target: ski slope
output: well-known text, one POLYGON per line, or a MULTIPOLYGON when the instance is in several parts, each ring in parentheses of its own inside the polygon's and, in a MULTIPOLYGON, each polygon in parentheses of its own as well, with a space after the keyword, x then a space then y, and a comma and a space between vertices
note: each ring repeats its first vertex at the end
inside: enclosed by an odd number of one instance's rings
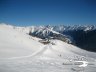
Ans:
POLYGON ((96 70, 96 53, 86 51, 79 48, 70 44, 68 44, 59 40, 53 39, 50 44, 44 45, 39 42, 39 38, 32 37, 27 34, 24 32, 20 31, 16 29, 13 26, 2 24, 0 26, 0 72, 75 72, 83 72, 81 71, 88 72, 95 72, 96 70), (78 62, 83 64, 74 64, 78 62))
POLYGON ((8 58, 15 57, 26 56, 31 54, 40 49, 40 48, 44 46, 44 45, 34 40, 29 36, 26 34, 25 34, 22 32, 17 31, 12 28, 14 27, 4 25, 0 25, 0 58, 8 58))

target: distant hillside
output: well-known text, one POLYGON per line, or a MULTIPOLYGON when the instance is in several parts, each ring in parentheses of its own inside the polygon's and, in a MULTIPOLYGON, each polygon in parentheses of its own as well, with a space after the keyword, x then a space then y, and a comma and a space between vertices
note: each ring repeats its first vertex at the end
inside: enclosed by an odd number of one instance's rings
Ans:
POLYGON ((96 26, 91 25, 89 26, 67 26, 61 25, 63 26, 46 26, 40 27, 36 30, 31 33, 30 35, 36 36, 40 38, 50 38, 51 37, 56 39, 61 40, 65 42, 70 43, 79 47, 86 50, 91 51, 95 51, 96 53, 96 26))
POLYGON ((96 30, 85 31, 83 30, 71 30, 63 33, 69 35, 72 37, 73 37, 73 38, 75 41, 75 45, 83 49, 91 51, 95 51, 96 53, 96 30))

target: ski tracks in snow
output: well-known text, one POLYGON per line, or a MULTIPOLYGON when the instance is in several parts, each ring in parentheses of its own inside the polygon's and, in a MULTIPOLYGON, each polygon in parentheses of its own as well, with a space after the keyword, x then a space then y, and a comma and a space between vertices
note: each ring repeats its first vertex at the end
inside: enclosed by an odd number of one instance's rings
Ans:
POLYGON ((33 57, 41 54, 49 48, 51 48, 51 45, 49 44, 41 48, 37 51, 33 53, 30 55, 18 57, 4 58, 5 59, 19 59, 24 58, 33 57))

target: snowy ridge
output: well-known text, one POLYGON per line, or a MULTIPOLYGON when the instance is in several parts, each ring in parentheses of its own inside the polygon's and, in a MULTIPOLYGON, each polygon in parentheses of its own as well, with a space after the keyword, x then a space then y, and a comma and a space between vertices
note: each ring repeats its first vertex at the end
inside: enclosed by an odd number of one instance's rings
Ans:
MULTIPOLYGON (((34 26, 22 27, 18 27, 4 24, 5 23, 0 24, 1 25, 9 26, 10 27, 16 30, 30 35, 35 37, 36 40, 36 36, 38 40, 38 38, 47 39, 45 38, 51 39, 52 38, 64 41, 65 42, 70 43, 74 45, 77 45, 78 46, 82 48, 81 44, 80 46, 78 44, 78 40, 73 38, 76 38, 78 34, 76 33, 80 32, 82 35, 84 33, 85 34, 91 31, 92 31, 96 30, 96 26, 94 25, 81 25, 67 26, 62 25, 54 26, 46 25, 48 26, 34 26)), ((91 50, 94 51, 94 48, 91 50)), ((91 45, 89 47, 93 47, 91 45)), ((90 50, 92 48, 88 49, 90 50)), ((95 35, 95 32, 94 33, 95 35)))
MULTIPOLYGON (((65 43, 59 40, 51 40, 51 43, 55 44, 53 45, 49 45, 51 44, 45 45, 44 45, 40 43, 33 37, 32 37, 25 33, 17 31, 16 29, 12 28, 12 26, 2 25, 0 25, 0 42, 1 40, 0 45, 1 46, 0 49, 1 57, 3 57, 3 56, 4 55, 5 55, 4 58, 5 56, 6 58, 6 54, 5 54, 2 53, 9 53, 9 56, 12 52, 14 54, 11 54, 15 56, 15 53, 17 57, 18 55, 20 50, 22 50, 22 53, 19 54, 24 55, 22 54, 26 55, 25 54, 30 54, 31 52, 31 54, 35 52, 35 50, 38 54, 38 51, 36 50, 41 50, 45 48, 47 48, 48 45, 49 48, 47 49, 52 49, 54 51, 55 49, 58 53, 59 50, 61 54, 63 50, 63 53, 66 53, 68 51, 70 53, 72 53, 72 54, 69 55, 75 55, 73 53, 75 53, 78 55, 79 54, 83 54, 85 52, 82 51, 85 51, 86 54, 87 52, 87 51, 81 49, 70 44, 65 43), (19 51, 18 52, 18 53, 15 52, 19 51), (24 53, 23 52, 24 49, 24 53), (27 52, 28 49, 28 53, 27 52)), ((45 53, 47 53, 46 51, 45 53)), ((48 54, 49 56, 49 53, 48 54)), ((93 56, 94 58, 94 55, 93 56)))
POLYGON ((60 32, 72 30, 85 30, 83 31, 95 30, 96 28, 96 26, 94 25, 80 25, 68 26, 60 25, 62 26, 55 26, 54 25, 53 30, 60 32))
MULTIPOLYGON (((24 27, 16 27, 8 25, 0 25, 0 71, 3 72, 36 72, 65 72, 81 72, 79 71, 88 72, 95 72, 96 70, 96 53, 87 51, 79 48, 75 46, 64 42, 60 40, 55 39, 51 39, 49 44, 44 45, 38 41, 40 39, 29 35, 28 33, 27 35, 27 29, 28 31, 32 30, 31 28, 35 29, 35 30, 32 31, 36 31, 35 27, 28 28, 24 27), (91 68, 93 69, 90 69, 91 68)), ((43 31, 44 35, 46 32, 46 28, 44 32, 43 31)), ((42 26, 41 28, 40 26, 41 30, 39 31, 42 31, 42 26)), ((48 34, 49 29, 49 27, 47 32, 48 34)), ((56 33, 55 31, 54 33, 56 33)))
MULTIPOLYGON (((94 25, 79 25, 67 26, 63 25, 53 26, 48 25, 46 26, 34 26, 20 27, 15 26, 4 24, 6 23, 1 23, 0 25, 5 25, 6 27, 6 25, 10 27, 12 27, 20 31, 22 31, 28 33, 29 33, 30 30, 32 32, 37 31, 41 31, 45 30, 48 32, 48 31, 52 31, 56 33, 70 30, 85 30, 83 31, 95 30, 96 28, 96 26, 94 25)), ((45 31, 43 33, 45 32, 46 33, 45 31)))

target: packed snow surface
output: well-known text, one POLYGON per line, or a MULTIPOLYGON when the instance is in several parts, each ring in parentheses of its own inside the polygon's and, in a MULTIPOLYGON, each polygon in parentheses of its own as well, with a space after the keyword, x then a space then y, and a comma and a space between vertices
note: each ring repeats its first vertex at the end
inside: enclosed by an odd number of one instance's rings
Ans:
POLYGON ((23 31, 19 31, 16 27, 16 30, 13 26, 7 25, 0 25, 0 72, 96 72, 96 53, 86 51, 79 48, 70 44, 68 44, 59 40, 51 40, 51 43, 45 45, 39 42, 38 40, 41 40, 38 38, 32 37, 27 34, 23 31))

